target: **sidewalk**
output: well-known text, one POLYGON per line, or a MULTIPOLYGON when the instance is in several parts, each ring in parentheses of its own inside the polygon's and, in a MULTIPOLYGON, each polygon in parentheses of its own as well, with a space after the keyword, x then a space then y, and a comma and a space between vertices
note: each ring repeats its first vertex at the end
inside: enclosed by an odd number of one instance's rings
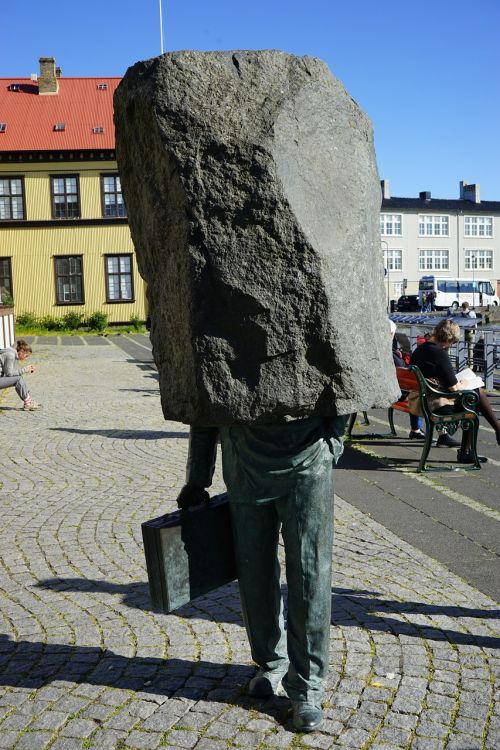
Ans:
MULTIPOLYGON (((67 347, 35 343, 32 361, 38 372, 27 377, 34 397, 44 405, 39 413, 22 412, 16 394, 9 390, 0 400, 0 619, 0 748, 74 750, 114 748, 118 750, 165 747, 204 750, 309 748, 359 750, 498 750, 500 746, 500 606, 347 502, 337 496, 332 599, 331 666, 323 731, 300 737, 291 732, 286 699, 261 703, 246 696, 246 687, 254 672, 240 614, 236 583, 169 616, 150 610, 139 523, 171 509, 184 479, 188 432, 186 426, 162 420, 156 374, 146 355, 137 362, 110 338, 67 347)), ((219 467, 213 490, 224 490, 219 467)))

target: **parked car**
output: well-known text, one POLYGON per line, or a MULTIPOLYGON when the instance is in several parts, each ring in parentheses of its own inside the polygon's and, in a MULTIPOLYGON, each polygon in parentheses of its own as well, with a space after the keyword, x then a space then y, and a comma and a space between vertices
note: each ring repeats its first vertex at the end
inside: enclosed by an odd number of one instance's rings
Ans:
POLYGON ((420 307, 418 295, 403 295, 398 299, 397 304, 397 311, 402 312, 409 311, 407 312, 419 311, 420 307))

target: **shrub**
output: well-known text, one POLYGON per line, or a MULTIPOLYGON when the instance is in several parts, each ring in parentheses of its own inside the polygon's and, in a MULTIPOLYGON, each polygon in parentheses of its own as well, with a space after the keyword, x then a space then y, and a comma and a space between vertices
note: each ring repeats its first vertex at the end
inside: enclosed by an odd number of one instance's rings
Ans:
POLYGON ((63 316, 63 320, 66 328, 72 330, 76 330, 81 326, 83 318, 82 314, 75 312, 69 312, 63 316))
POLYGON ((41 327, 46 329, 50 331, 60 331, 65 329, 65 323, 63 318, 56 318, 52 316, 48 315, 40 319, 38 322, 41 327))
POLYGON ((1 304, 8 306, 12 306, 13 304, 13 298, 11 294, 5 290, 1 293, 1 304))
POLYGON ((87 320, 87 324, 90 330, 96 330, 101 332, 106 329, 108 320, 107 315, 101 312, 97 311, 90 315, 87 320))
POLYGON ((33 312, 24 312, 16 315, 16 323, 21 326, 32 327, 36 327, 39 322, 37 318, 33 312))
POLYGON ((130 319, 130 323, 134 330, 139 332, 142 328, 142 322, 139 316, 133 315, 132 315, 130 319))

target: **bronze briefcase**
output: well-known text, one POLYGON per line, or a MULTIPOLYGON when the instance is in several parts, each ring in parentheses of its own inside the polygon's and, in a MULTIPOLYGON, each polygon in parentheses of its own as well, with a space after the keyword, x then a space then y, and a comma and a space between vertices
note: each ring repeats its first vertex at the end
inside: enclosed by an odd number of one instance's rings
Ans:
POLYGON ((237 578, 229 505, 226 493, 215 497, 209 501, 188 509, 173 512, 142 524, 142 530, 151 598, 153 606, 168 613, 186 604, 195 598, 216 589, 237 578))

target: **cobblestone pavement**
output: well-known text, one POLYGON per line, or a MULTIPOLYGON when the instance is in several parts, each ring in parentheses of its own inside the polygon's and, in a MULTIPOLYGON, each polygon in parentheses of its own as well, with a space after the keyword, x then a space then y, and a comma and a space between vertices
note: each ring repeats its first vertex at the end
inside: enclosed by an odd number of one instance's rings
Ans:
MULTIPOLYGON (((13 391, 3 393, 0 414, 0 509, 2 520, 0 535, 0 748, 70 750, 169 747, 202 750, 234 748, 313 748, 445 750, 500 749, 500 610, 496 603, 341 499, 336 497, 336 527, 332 597, 331 664, 322 730, 312 735, 293 735, 285 698, 261 703, 246 696, 246 687, 254 672, 240 614, 236 583, 169 615, 150 610, 139 523, 174 507, 174 499, 183 482, 187 443, 186 427, 162 420, 155 372, 147 362, 138 363, 109 340, 99 345, 63 346, 36 345, 33 361, 38 372, 28 377, 34 396, 44 404, 42 412, 24 413, 13 391)), ((223 489, 220 471, 216 476, 215 490, 223 489)))

